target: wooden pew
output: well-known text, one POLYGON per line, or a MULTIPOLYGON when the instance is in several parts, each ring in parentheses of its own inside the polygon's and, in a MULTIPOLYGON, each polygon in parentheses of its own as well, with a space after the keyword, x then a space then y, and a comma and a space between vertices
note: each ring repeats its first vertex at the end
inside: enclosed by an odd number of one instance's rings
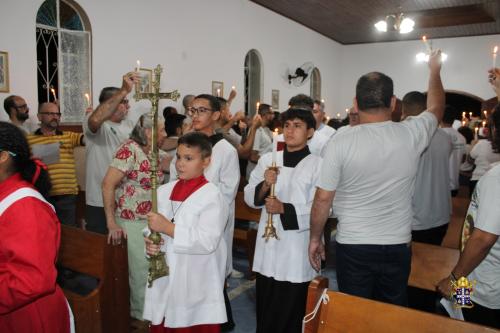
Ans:
MULTIPOLYGON (((380 332, 389 333, 393 332, 418 333, 425 332, 434 333, 450 332, 457 333, 499 333, 500 331, 490 328, 445 317, 384 303, 332 291, 328 291, 329 301, 326 305, 322 304, 315 318, 306 324, 305 333, 335 333, 339 332, 360 333, 376 333, 380 332)), ((309 284, 306 313, 312 312, 324 289, 328 287, 328 280, 323 277, 317 277, 309 284)))
POLYGON ((76 333, 103 333, 107 332, 128 333, 130 329, 130 321, 127 251, 126 245, 116 246, 107 245, 106 236, 72 227, 61 225, 61 242, 58 259, 58 265, 99 279, 98 287, 87 295, 82 296, 71 291, 64 289, 65 294, 72 309, 75 319, 76 333))
POLYGON ((412 255, 411 270, 408 285, 414 287, 424 289, 435 292, 437 283, 442 279, 448 276, 458 261, 460 254, 459 250, 428 244, 416 242, 412 242, 412 255))
MULTIPOLYGON (((256 243, 257 230, 251 228, 247 229, 241 229, 236 226, 234 230, 234 234, 233 239, 234 245, 244 247, 246 251, 248 257, 249 267, 249 272, 251 272, 253 265, 253 261, 256 243)), ((244 192, 238 192, 235 201, 235 219, 239 220, 248 221, 254 221, 259 222, 261 213, 261 209, 255 209, 248 206, 244 201, 244 192)))

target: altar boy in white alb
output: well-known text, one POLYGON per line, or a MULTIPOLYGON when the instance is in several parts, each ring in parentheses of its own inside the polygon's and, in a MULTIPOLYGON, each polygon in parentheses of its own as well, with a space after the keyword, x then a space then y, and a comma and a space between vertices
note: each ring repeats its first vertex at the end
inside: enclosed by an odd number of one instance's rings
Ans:
MULTIPOLYGON (((204 177, 203 172, 209 165, 212 148, 207 136, 201 133, 193 132, 185 135, 178 140, 176 167, 179 180, 161 186, 158 190, 158 206, 159 214, 149 213, 148 220, 150 229, 162 233, 163 244, 160 249, 165 252, 171 274, 153 281, 153 288, 146 288, 144 311, 144 319, 152 321, 151 333, 169 332, 170 328, 185 328, 184 332, 215 333, 220 331, 220 324, 227 320, 223 291, 227 256, 226 244, 223 237, 228 215, 228 207, 218 188, 204 177)), ((146 252, 150 255, 158 253, 159 248, 146 238, 146 252)))
POLYGON ((300 109, 290 109, 282 114, 282 118, 285 148, 276 154, 276 163, 279 168, 278 172, 268 169, 272 165, 273 153, 265 154, 260 158, 256 167, 251 174, 249 183, 245 188, 245 201, 250 207, 263 208, 258 231, 253 269, 257 274, 256 282, 257 310, 257 332, 288 333, 301 332, 301 323, 305 313, 308 283, 313 279, 315 273, 308 261, 307 251, 309 239, 309 220, 311 207, 321 166, 321 157, 311 154, 306 141, 314 133, 315 121, 310 110, 300 109), (263 238, 268 213, 273 213, 273 222, 279 239, 271 238, 267 241, 263 238), (275 184, 276 199, 267 198, 272 184, 275 184))

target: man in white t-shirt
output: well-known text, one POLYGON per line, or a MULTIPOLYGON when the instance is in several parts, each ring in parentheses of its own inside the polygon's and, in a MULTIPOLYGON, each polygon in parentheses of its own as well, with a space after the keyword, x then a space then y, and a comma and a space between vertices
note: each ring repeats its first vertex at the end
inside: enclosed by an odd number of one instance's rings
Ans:
POLYGON ((325 105, 322 101, 318 100, 314 100, 313 115, 316 121, 316 128, 315 135, 320 134, 326 137, 331 138, 336 132, 336 130, 330 126, 325 125, 324 123, 325 113, 324 111, 325 105))
POLYGON ((35 124, 29 121, 29 108, 26 102, 21 96, 12 95, 7 97, 4 101, 4 108, 9 117, 8 122, 12 123, 22 130, 26 134, 30 134, 34 132, 37 128, 35 124))
POLYGON ((452 127, 452 125, 456 117, 457 113, 456 109, 450 105, 446 105, 445 112, 441 124, 441 128, 451 137, 452 143, 452 152, 449 159, 450 181, 450 188, 452 197, 454 197, 458 194, 459 186, 459 172, 460 166, 464 160, 466 152, 466 141, 465 137, 452 127))
POLYGON ((136 72, 124 74, 121 88, 111 87, 104 88, 101 92, 99 98, 99 105, 96 110, 89 114, 83 123, 83 128, 86 139, 86 208, 85 217, 87 230, 104 234, 107 234, 106 219, 104 210, 101 186, 104 176, 119 145, 128 138, 133 127, 133 123, 126 119, 129 108, 128 100, 126 98, 140 78, 136 72))
MULTIPOLYGON (((476 285, 471 296, 474 305, 471 309, 466 308, 462 309, 465 320, 500 329, 500 206, 499 202, 500 194, 500 164, 496 163, 487 173, 482 176, 475 188, 467 214, 467 220, 472 231, 466 242, 457 264, 452 270, 450 275, 439 282, 437 289, 444 296, 449 298, 452 291, 451 282, 467 276, 470 281, 476 281, 476 285)), ((496 152, 500 152, 500 105, 497 105, 491 115, 492 135, 492 143, 496 152)), ((500 101, 500 69, 490 70, 490 81, 500 101)))
MULTIPOLYGON (((447 230, 451 212, 451 199, 449 187, 449 159, 452 149, 451 138, 443 130, 438 128, 432 137, 429 145, 420 156, 417 173, 415 179, 415 188, 412 200, 413 215, 412 232, 412 240, 440 246, 447 230)), ((403 119, 421 114, 426 108, 426 98, 424 93, 413 91, 406 94, 402 100, 402 111, 403 119)))
POLYGON ((391 114, 395 107, 396 98, 393 94, 393 82, 388 76, 377 72, 365 74, 357 82, 354 106, 359 112, 360 124, 335 135, 329 143, 325 153, 323 166, 311 213, 311 233, 309 249, 309 258, 313 267, 318 271, 325 252, 321 237, 333 201, 333 209, 338 218, 336 255, 338 284, 340 292, 400 305, 408 303, 406 292, 411 263, 411 225, 413 217, 411 203, 419 158, 429 143, 443 114, 445 98, 440 76, 440 51, 434 51, 430 57, 429 65, 430 71, 427 105, 427 110, 418 116, 408 118, 403 122, 391 122, 391 114))

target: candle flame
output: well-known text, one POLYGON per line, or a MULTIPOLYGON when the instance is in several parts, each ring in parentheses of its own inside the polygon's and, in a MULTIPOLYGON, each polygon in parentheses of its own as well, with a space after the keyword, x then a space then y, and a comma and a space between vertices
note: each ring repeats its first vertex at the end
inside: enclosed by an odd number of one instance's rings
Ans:
POLYGON ((55 94, 55 90, 56 89, 52 88, 50 89, 53 94, 55 94))
POLYGON ((86 93, 84 94, 87 99, 90 99, 90 97, 88 93, 86 93))

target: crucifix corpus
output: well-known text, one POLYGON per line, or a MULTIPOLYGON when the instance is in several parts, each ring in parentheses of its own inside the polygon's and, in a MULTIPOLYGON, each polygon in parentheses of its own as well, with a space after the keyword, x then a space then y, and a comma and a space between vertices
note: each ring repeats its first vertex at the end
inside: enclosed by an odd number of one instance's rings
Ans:
MULTIPOLYGON (((150 162, 151 168, 152 205, 152 212, 156 213, 158 212, 157 201, 157 195, 158 181, 157 177, 158 163, 158 148, 157 144, 158 130, 158 103, 160 99, 169 99, 175 101, 180 97, 179 91, 175 90, 171 92, 165 93, 160 92, 160 82, 161 74, 163 70, 159 64, 154 70, 154 79, 152 83, 153 92, 139 92, 139 85, 136 85, 136 91, 133 98, 137 101, 146 99, 150 101, 152 105, 151 112, 152 122, 153 124, 150 162)), ((150 257, 149 261, 150 261, 148 273, 148 287, 151 287, 154 280, 169 274, 169 268, 166 263, 164 251, 150 257)), ((160 244, 161 236, 158 232, 151 232, 149 237, 153 242, 155 244, 160 244)))

